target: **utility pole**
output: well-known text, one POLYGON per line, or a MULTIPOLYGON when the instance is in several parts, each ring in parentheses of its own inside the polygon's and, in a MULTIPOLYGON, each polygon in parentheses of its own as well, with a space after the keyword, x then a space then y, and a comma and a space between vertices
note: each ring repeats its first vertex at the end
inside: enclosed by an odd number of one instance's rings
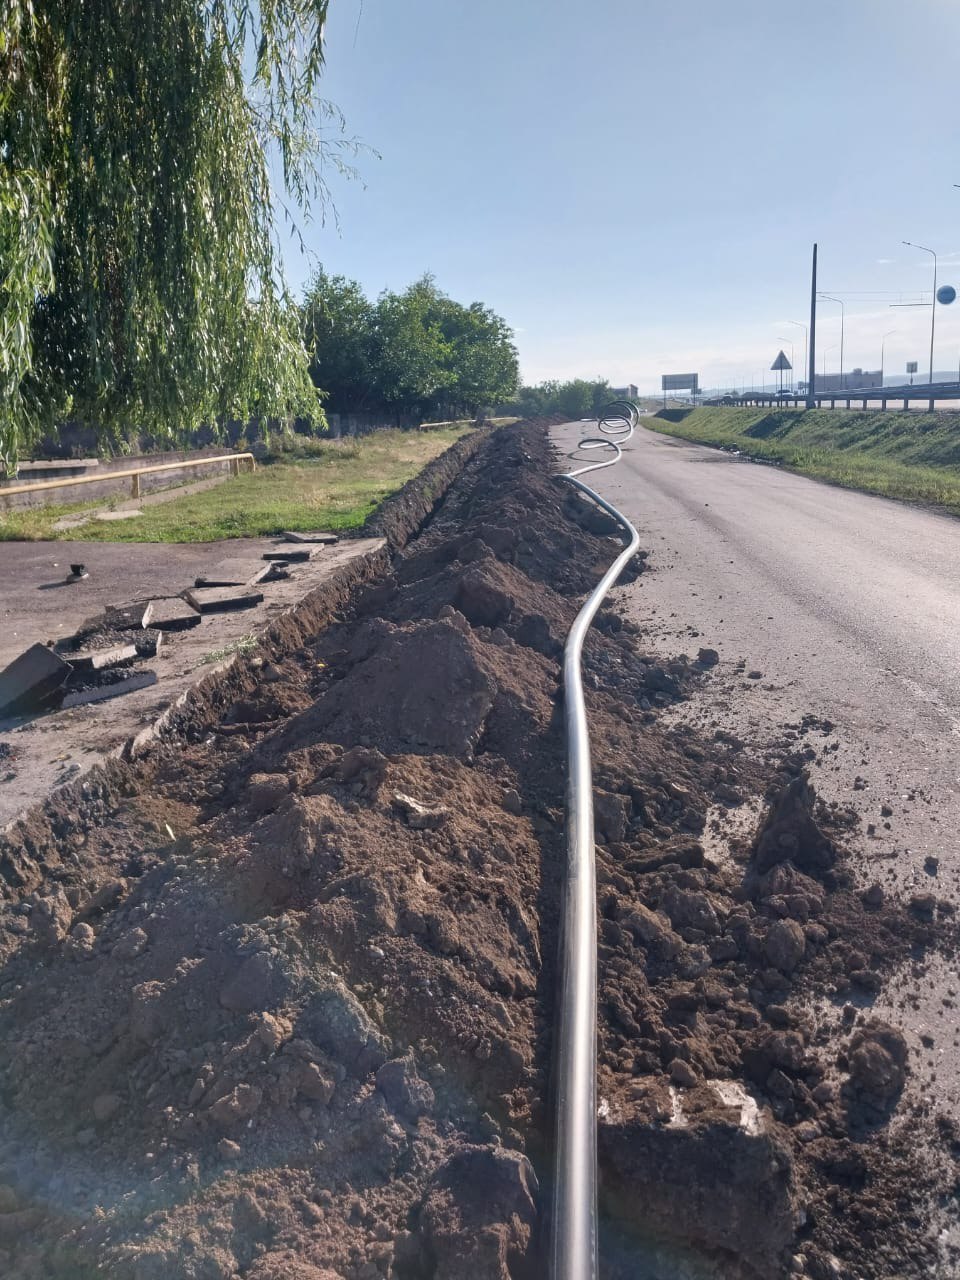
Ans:
POLYGON ((806 402, 808 408, 814 408, 815 380, 816 336, 817 282, 817 244, 813 244, 811 292, 811 302, 809 336, 809 349, 808 388, 806 402))

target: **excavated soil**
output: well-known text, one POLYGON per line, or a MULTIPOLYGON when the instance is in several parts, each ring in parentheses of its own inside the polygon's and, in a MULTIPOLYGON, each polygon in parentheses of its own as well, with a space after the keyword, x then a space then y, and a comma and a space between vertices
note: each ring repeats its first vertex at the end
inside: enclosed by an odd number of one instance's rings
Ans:
MULTIPOLYGON (((137 764, 114 765, 21 826, 0 853, 5 903, 0 920, 0 1273, 30 1280, 91 1276, 209 1280, 525 1280, 542 1275, 543 1212, 550 1180, 549 1100, 563 824, 563 742, 558 655, 577 606, 616 551, 606 520, 559 481, 543 429, 527 425, 485 437, 421 534, 394 556, 387 576, 340 593, 313 634, 281 638, 236 665, 216 721, 185 717, 180 736, 137 764)), ((851 814, 817 804, 797 756, 758 762, 738 741, 662 727, 659 711, 679 698, 707 696, 711 654, 662 665, 644 655, 642 635, 607 608, 588 641, 585 664, 594 751, 599 876, 601 1253, 604 1279, 799 1276, 876 1280, 958 1274, 930 1224, 953 1211, 960 1135, 911 1089, 904 1036, 869 1013, 890 971, 955 946, 947 904, 854 892, 843 848, 851 814), (762 807, 760 829, 733 837, 737 813, 762 807)))

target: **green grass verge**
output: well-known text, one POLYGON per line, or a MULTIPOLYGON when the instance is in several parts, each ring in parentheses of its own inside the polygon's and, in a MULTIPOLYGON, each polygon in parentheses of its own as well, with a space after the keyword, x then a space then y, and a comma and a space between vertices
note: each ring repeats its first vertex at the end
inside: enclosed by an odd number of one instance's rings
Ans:
POLYGON ((821 480, 899 499, 939 506, 960 515, 960 414, 898 412, 707 407, 694 410, 673 421, 656 416, 644 420, 644 424, 664 433, 698 442, 737 450, 752 457, 780 462, 791 470, 821 480))
POLYGON ((250 473, 229 479, 214 488, 143 509, 134 520, 107 523, 94 520, 60 534, 52 528, 58 517, 78 511, 105 509, 106 501, 0 512, 0 540, 69 540, 115 542, 204 542, 315 529, 347 530, 360 527, 370 513, 470 429, 464 424, 426 432, 381 431, 356 439, 307 441, 296 454, 282 453, 250 473))

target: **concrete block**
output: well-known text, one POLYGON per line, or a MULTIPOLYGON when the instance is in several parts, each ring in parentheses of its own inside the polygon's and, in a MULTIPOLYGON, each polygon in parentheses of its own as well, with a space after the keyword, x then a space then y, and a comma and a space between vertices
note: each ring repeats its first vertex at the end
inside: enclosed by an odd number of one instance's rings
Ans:
POLYGON ((238 610, 254 607, 264 600, 263 592, 249 587, 243 586, 230 588, 194 588, 184 593, 184 599, 201 614, 238 610))
POLYGON ((121 644, 70 655, 70 664, 78 671, 84 672, 101 670, 117 666, 128 661, 135 660, 138 656, 138 645, 132 644, 121 644))
POLYGON ((120 696, 156 684, 158 679, 155 671, 139 671, 111 682, 84 689, 79 689, 69 693, 63 699, 61 708, 65 710, 71 708, 120 696))
POLYGON ((339 541, 338 535, 328 532, 319 531, 305 532, 287 531, 282 534, 285 541, 293 543, 307 544, 334 545, 339 541))
POLYGON ((160 598, 151 602, 152 613, 151 620, 151 627, 162 632, 177 632, 199 625, 201 619, 199 611, 186 600, 186 593, 182 596, 160 598))
POLYGON ((0 673, 0 716, 10 716, 24 714, 40 709, 53 699, 66 682, 72 671, 72 666, 51 649, 39 643, 26 650, 0 673))
POLYGON ((249 559, 245 560, 226 560, 208 572, 197 576, 194 585, 198 588, 217 588, 253 585, 269 579, 283 571, 283 562, 273 561, 265 563, 261 560, 249 559))

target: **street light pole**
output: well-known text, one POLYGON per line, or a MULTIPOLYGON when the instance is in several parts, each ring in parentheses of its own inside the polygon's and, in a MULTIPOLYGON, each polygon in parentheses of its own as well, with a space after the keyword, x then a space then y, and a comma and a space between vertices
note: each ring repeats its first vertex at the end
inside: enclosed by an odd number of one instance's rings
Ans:
POLYGON ((814 242, 812 257, 809 343, 808 368, 808 385, 805 405, 809 408, 815 408, 815 402, 816 379, 815 375, 816 355, 817 290, 817 267, 818 245, 814 242))
POLYGON ((840 352, 840 366, 839 377, 840 389, 843 389, 845 384, 844 373, 844 337, 845 315, 844 303, 839 299, 820 292, 820 297, 826 300, 834 301, 840 305, 841 309, 841 329, 840 352))
POLYGON ((915 247, 932 255, 934 260, 933 292, 931 303, 931 325, 929 382, 932 386, 934 379, 934 343, 935 327, 937 279, 937 256, 934 250, 927 247, 903 240, 903 244, 909 247, 915 247))
POLYGON ((884 371, 885 365, 884 361, 885 341, 887 336, 889 336, 899 331, 893 330, 892 331, 888 331, 882 336, 881 351, 881 366, 880 370, 881 374, 881 389, 884 384, 884 371))

